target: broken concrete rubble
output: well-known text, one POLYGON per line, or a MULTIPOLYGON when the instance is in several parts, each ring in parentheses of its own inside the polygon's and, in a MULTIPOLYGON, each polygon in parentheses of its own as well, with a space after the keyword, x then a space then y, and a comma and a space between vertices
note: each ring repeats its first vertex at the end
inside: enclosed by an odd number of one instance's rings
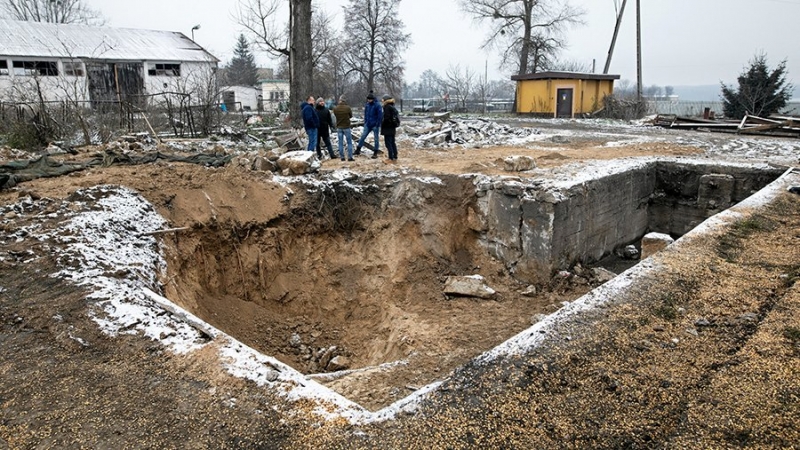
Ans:
POLYGON ((469 276, 455 276, 447 277, 444 288, 444 293, 448 295, 475 297, 486 299, 492 298, 496 295, 496 291, 485 284, 485 279, 480 275, 473 275, 469 276))
POLYGON ((536 168, 536 163, 533 157, 527 156, 514 155, 507 157, 503 160, 504 170, 510 172, 520 172, 525 171, 532 170, 536 168))
POLYGON ((399 140, 404 141, 410 140, 415 147, 449 147, 458 145, 462 146, 479 147, 490 145, 502 145, 511 143, 513 139, 525 138, 542 133, 538 129, 521 127, 512 127, 484 119, 451 119, 444 115, 421 121, 404 120, 403 129, 404 133, 398 136, 399 140))
POLYGON ((304 151, 291 151, 283 155, 278 159, 277 164, 284 176, 295 175, 301 175, 318 171, 320 167, 320 161, 318 160, 313 152, 304 151))

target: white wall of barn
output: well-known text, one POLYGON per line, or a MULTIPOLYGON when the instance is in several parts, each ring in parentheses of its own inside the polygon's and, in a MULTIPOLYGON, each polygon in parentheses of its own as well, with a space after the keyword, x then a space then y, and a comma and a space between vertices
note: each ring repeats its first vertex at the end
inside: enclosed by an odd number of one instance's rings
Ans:
MULTIPOLYGON (((0 62, 5 61, 5 68, 0 63, 0 101, 7 102, 32 103, 39 101, 39 91, 46 102, 66 101, 84 103, 90 102, 88 79, 85 64, 80 64, 83 73, 79 76, 67 75, 64 69, 65 65, 79 62, 75 60, 64 60, 56 58, 32 58, 0 56, 0 62), (49 62, 57 64, 58 70, 57 75, 25 75, 14 70, 13 61, 26 61, 49 62)), ((154 103, 158 103, 171 93, 189 93, 194 104, 211 95, 216 96, 216 63, 208 62, 143 61, 143 79, 145 95, 154 95, 154 103), (150 75, 149 70, 152 64, 180 64, 180 75, 150 75)), ((80 61, 83 63, 92 61, 80 61)))

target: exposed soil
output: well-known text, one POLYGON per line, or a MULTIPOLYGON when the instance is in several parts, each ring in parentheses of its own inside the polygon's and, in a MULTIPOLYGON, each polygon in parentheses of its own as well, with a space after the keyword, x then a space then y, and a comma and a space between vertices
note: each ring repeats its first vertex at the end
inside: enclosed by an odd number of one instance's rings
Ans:
MULTIPOLYGON (((143 336, 107 337, 88 316, 85 292, 51 275, 58 270, 47 241, 32 246, 3 240, 0 257, 0 448, 76 448, 81 447, 134 448, 617 448, 714 447, 789 448, 800 440, 797 428, 800 318, 797 285, 800 242, 800 197, 789 195, 762 216, 762 222, 698 244, 698 252, 673 258, 660 286, 630 295, 638 299, 605 315, 592 336, 575 335, 571 344, 500 364, 470 380, 468 389, 444 390, 426 405, 423 413, 355 431, 347 424, 277 414, 272 406, 281 401, 209 364, 211 347, 189 357, 171 355, 143 336), (711 325, 696 327, 699 316, 711 325)), ((410 183, 399 188, 390 181, 377 181, 384 193, 347 191, 294 192, 265 174, 231 168, 213 169, 180 163, 90 169, 60 178, 34 180, 0 193, 0 204, 8 205, 23 197, 66 199, 78 189, 107 183, 138 190, 178 232, 161 236, 169 267, 162 277, 166 296, 222 330, 308 374, 324 373, 319 351, 334 346, 356 372, 316 379, 368 408, 376 410, 445 375, 529 325, 536 314, 549 313, 591 289, 590 285, 553 284, 538 286, 538 296, 522 296, 524 288, 478 246, 465 221, 467 182, 453 175, 478 172, 506 176, 497 160, 510 155, 534 155, 540 168, 552 168, 572 162, 640 156, 690 156, 704 152, 696 147, 656 142, 610 148, 589 139, 567 145, 436 150, 400 148, 400 167, 438 175, 445 184, 410 183), (481 273, 499 293, 496 299, 444 298, 441 287, 445 276, 481 273)), ((324 161, 323 172, 344 166, 362 174, 396 167, 361 157, 355 162, 324 161)), ((3 218, 2 231, 9 235, 32 219, 17 213, 3 218)), ((96 150, 88 148, 70 159, 79 159, 96 150)))

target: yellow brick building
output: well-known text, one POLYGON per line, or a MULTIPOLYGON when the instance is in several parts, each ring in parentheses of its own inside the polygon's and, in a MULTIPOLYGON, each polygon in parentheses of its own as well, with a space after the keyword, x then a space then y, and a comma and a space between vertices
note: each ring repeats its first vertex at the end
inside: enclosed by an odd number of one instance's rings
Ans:
POLYGON ((571 118, 578 114, 591 113, 603 108, 603 98, 613 93, 614 80, 620 79, 619 75, 564 72, 542 72, 513 76, 511 78, 517 83, 516 96, 517 113, 543 115, 541 116, 571 118))

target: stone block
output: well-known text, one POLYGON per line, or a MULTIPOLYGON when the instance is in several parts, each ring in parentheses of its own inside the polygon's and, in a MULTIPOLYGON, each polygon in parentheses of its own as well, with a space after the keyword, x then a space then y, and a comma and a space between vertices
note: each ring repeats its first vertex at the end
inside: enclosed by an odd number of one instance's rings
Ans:
POLYGON ((495 297, 496 291, 485 284, 485 279, 480 275, 472 275, 470 276, 455 276, 447 277, 444 288, 444 293, 448 295, 475 297, 487 299, 495 297))
POLYGON ((531 170, 536 168, 536 164, 534 158, 527 156, 523 156, 515 155, 504 158, 503 162, 504 166, 504 170, 510 172, 519 172, 524 171, 531 170))
POLYGON ((641 258, 644 259, 652 255, 661 251, 674 242, 674 239, 669 235, 661 233, 648 233, 643 238, 641 242, 641 258))

